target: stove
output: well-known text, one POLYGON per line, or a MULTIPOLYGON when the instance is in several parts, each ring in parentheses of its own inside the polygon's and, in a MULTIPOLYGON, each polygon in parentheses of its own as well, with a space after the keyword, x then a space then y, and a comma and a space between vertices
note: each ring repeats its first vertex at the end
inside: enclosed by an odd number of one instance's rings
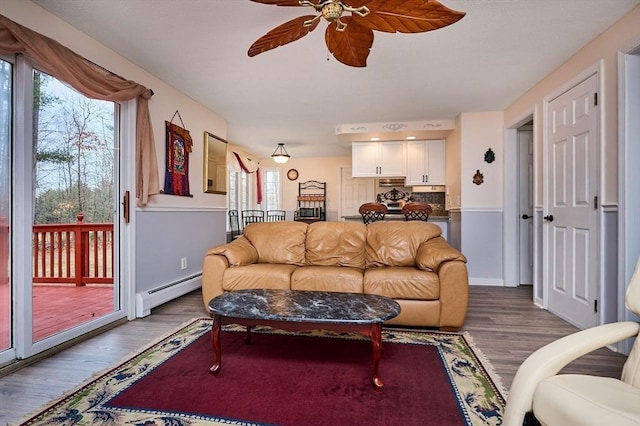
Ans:
POLYGON ((388 210, 387 214, 402 214, 402 206, 404 205, 404 201, 399 202, 395 201, 387 201, 382 203, 386 205, 388 209, 388 210))
POLYGON ((392 190, 385 193, 377 194, 377 201, 387 206, 388 210, 388 214, 402 214, 401 210, 404 205, 410 198, 410 194, 406 192, 393 188, 392 190))

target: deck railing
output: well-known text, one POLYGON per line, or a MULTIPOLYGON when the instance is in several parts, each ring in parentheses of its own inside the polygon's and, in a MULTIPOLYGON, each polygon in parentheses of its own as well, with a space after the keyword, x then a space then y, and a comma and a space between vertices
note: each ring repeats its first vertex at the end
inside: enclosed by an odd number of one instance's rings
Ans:
POLYGON ((78 213, 76 224, 57 224, 33 225, 33 283, 72 283, 79 286, 91 283, 113 284, 113 223, 84 223, 84 214, 78 213))

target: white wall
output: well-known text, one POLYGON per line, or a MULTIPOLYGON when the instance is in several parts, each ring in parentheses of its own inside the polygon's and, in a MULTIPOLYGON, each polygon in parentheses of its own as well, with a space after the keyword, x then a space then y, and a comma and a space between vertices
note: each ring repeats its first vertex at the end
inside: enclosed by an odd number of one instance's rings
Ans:
POLYGON ((461 149, 461 208, 466 209, 472 208, 489 209, 502 209, 503 205, 503 133, 504 124, 502 111, 495 112, 465 112, 460 115, 461 149), (484 175, 484 182, 480 185, 473 184, 473 177, 478 169, 484 175), (490 147, 494 153, 496 159, 491 163, 485 162, 484 157, 485 153, 490 147))
MULTIPOLYGON (((505 123, 510 126, 536 107, 542 112, 543 99, 589 68, 602 61, 604 66, 603 79, 603 91, 599 96, 602 107, 601 112, 603 116, 602 141, 602 167, 603 191, 601 200, 604 205, 617 203, 618 174, 617 169, 618 123, 617 108, 618 102, 617 55, 619 50, 634 43, 640 39, 640 6, 637 6, 620 20, 589 43, 563 64, 543 79, 504 110, 505 123)), ((542 183, 542 162, 536 162, 536 175, 538 179, 536 198, 536 205, 543 204, 542 183)), ((535 141, 538 151, 541 152, 543 131, 541 119, 535 123, 535 133, 540 136, 535 141)))
POLYGON ((455 234, 459 240, 459 248, 467 258, 470 284, 495 285, 503 285, 503 200, 503 115, 502 110, 492 112, 472 112, 462 113, 457 120, 457 131, 459 131, 460 154, 460 210, 454 216, 459 223, 452 223, 452 230, 459 229, 455 234), (483 157, 489 148, 494 152, 495 160, 488 164, 483 157), (483 184, 474 184, 473 177, 479 169, 483 176, 483 184))

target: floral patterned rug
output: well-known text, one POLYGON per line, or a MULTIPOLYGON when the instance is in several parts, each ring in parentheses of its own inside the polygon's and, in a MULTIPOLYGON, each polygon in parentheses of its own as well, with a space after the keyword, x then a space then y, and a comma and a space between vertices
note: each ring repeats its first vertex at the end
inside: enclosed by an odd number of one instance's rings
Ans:
POLYGON ((383 353, 380 365, 380 374, 385 386, 381 392, 374 391, 371 385, 371 344, 365 337, 355 334, 330 332, 321 330, 291 333, 264 327, 254 329, 251 345, 244 342, 244 328, 237 326, 225 326, 221 335, 223 367, 216 377, 208 372, 214 358, 210 335, 211 319, 194 319, 166 337, 150 345, 25 419, 21 425, 268 425, 358 424, 377 425, 500 425, 505 403, 504 390, 488 362, 474 346, 468 333, 447 333, 387 328, 383 329, 383 353))

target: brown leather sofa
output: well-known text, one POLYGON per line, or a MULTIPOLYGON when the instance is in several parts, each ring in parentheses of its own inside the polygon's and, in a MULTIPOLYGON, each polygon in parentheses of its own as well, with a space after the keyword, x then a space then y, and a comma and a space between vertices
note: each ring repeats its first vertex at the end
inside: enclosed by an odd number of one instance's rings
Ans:
POLYGON ((355 222, 318 222, 310 224, 289 221, 256 223, 246 226, 241 237, 230 243, 213 247, 206 253, 203 264, 202 292, 205 305, 214 297, 226 291, 254 288, 331 291, 377 294, 393 298, 401 305, 401 314, 386 323, 407 326, 438 327, 442 330, 457 330, 463 325, 466 315, 468 299, 468 276, 465 257, 442 238, 440 226, 424 222, 377 222, 367 225, 355 222))

